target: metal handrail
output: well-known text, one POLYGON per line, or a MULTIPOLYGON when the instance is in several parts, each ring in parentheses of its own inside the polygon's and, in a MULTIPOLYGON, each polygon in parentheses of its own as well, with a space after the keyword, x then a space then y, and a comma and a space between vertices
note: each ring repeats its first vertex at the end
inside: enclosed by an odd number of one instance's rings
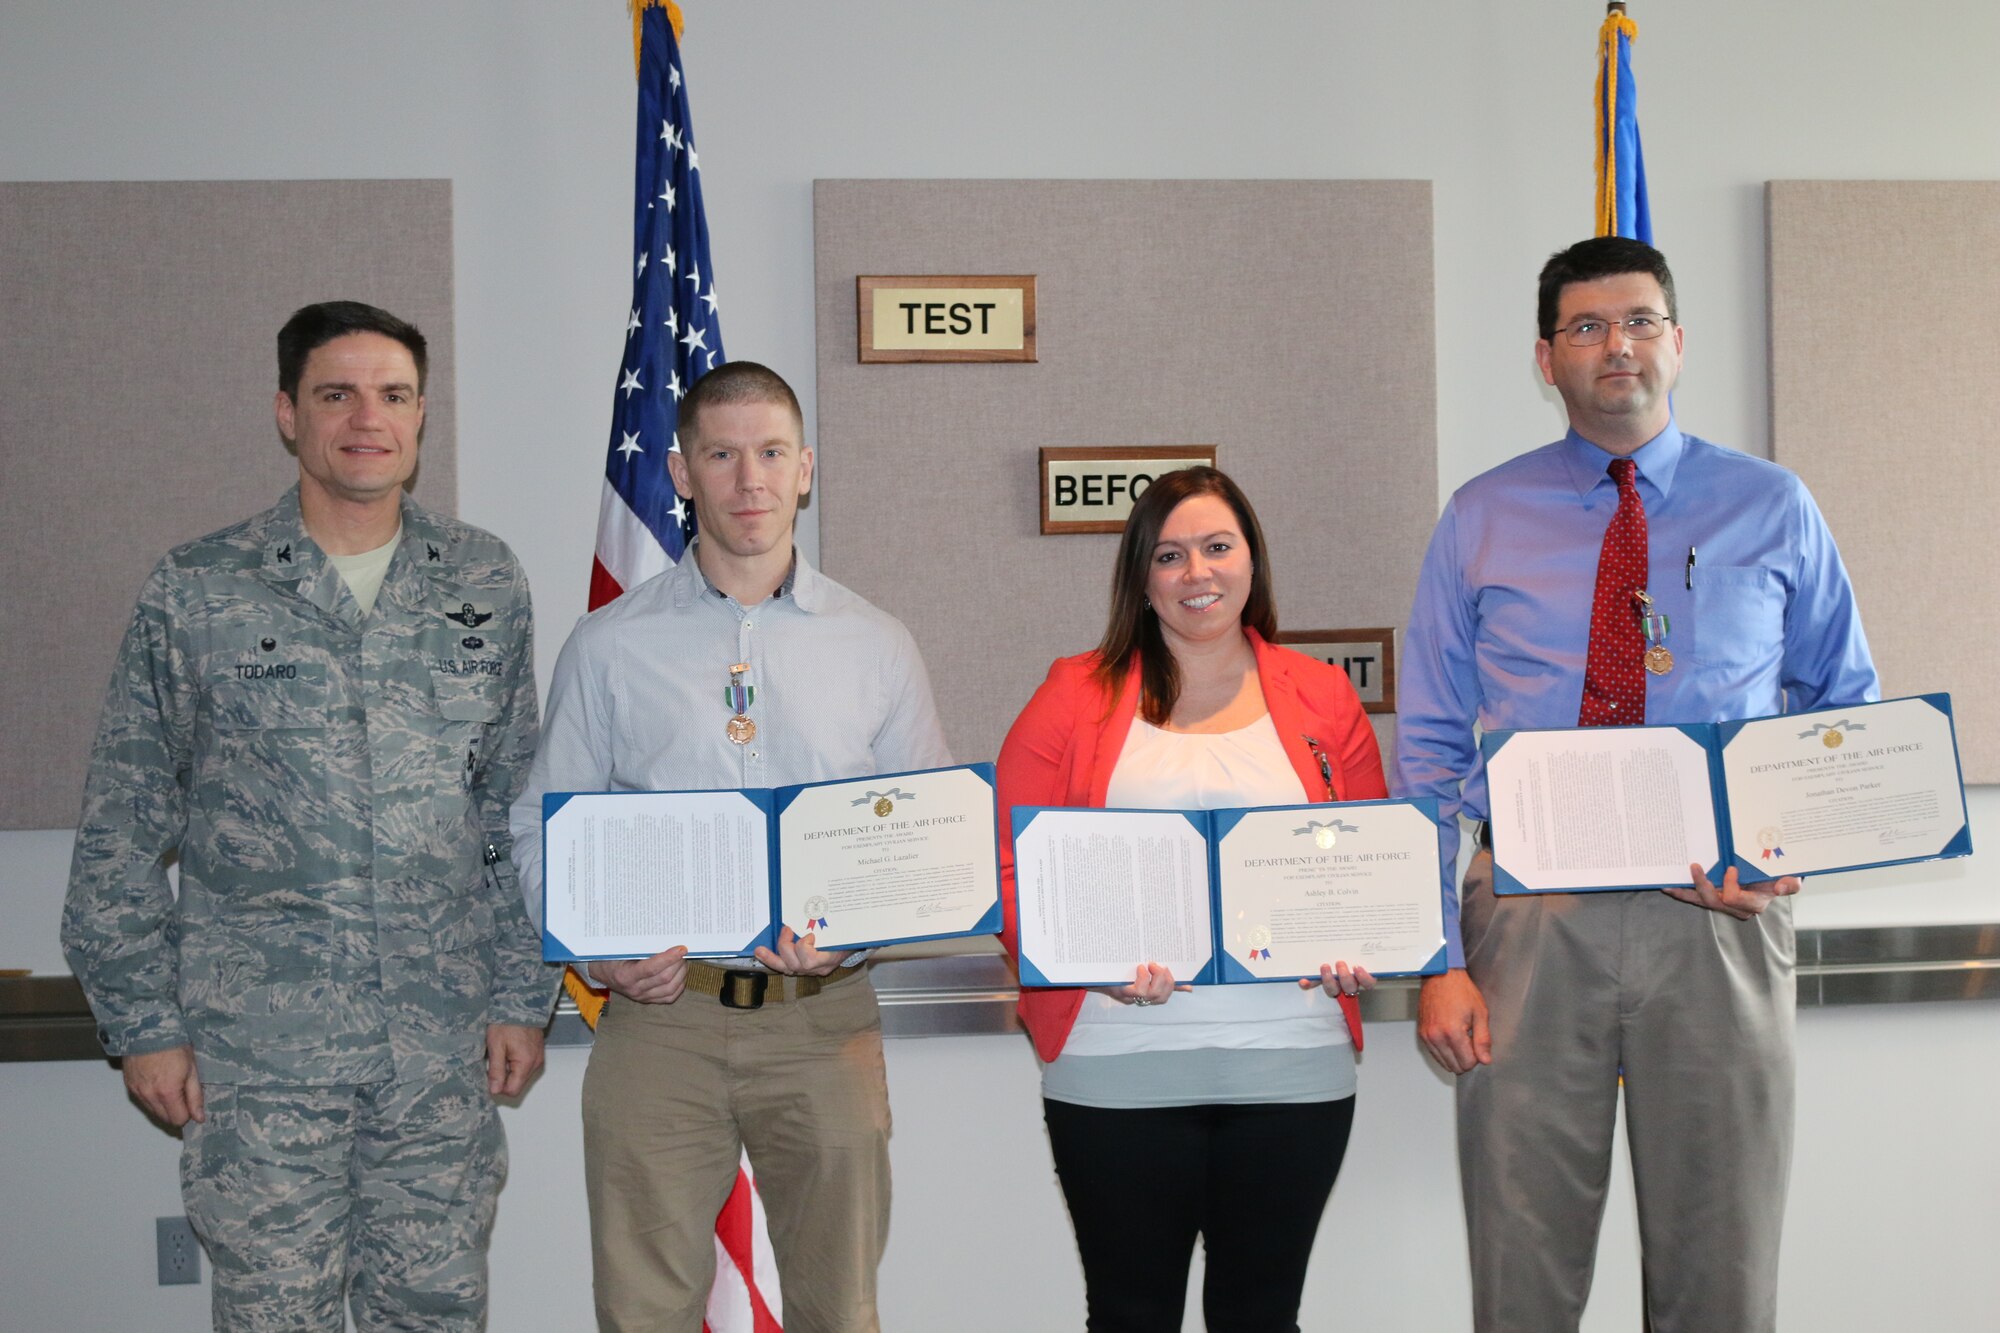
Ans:
MULTIPOLYGON (((2000 999, 2000 923, 1802 930, 1797 933, 1798 1004, 1803 1008, 1852 1005, 2000 999)), ((1009 961, 989 944, 975 952, 946 953, 938 947, 881 951, 872 967, 887 1037, 1017 1033, 1015 976, 1009 961)), ((0 1062, 106 1059, 79 984, 70 976, 0 977, 0 1062)), ((1386 980, 1363 996, 1362 1012, 1368 1022, 1410 1021, 1415 1015, 1417 984, 1414 980, 1386 980)), ((591 1035, 567 999, 558 1008, 549 1039, 553 1045, 587 1045, 591 1035)))

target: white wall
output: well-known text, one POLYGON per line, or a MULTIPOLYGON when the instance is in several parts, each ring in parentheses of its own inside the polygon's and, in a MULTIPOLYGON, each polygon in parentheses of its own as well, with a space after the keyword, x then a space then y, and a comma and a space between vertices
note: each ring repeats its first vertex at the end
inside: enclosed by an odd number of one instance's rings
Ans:
MULTIPOLYGON (((2000 1080, 1990 1056, 1997 1033, 1994 1008, 1985 1003, 1807 1011, 1800 1020, 1800 1129, 1781 1289, 1782 1327, 1827 1330, 1988 1328, 1992 1321, 1987 1269, 2000 1233, 2000 1144, 1989 1128, 2000 1080)), ((1028 1333, 1082 1327, 1083 1287, 1042 1135, 1032 1058, 1023 1040, 991 1036, 890 1042, 896 1194, 890 1249, 881 1275, 884 1328, 936 1333, 1028 1333)), ((123 1102, 116 1073, 99 1064, 14 1066, 0 1082, 0 1192, 0 1326, 19 1333, 191 1333, 206 1326, 208 1288, 152 1286, 152 1218, 178 1212, 174 1144, 123 1102)), ((1407 1023, 1372 1030, 1351 1152, 1321 1230, 1302 1318, 1309 1331, 1343 1324, 1409 1333, 1466 1328, 1469 1297, 1450 1143, 1451 1100, 1439 1076, 1418 1060, 1407 1023)), ((567 1333, 590 1326, 587 1237, 576 1108, 586 1053, 562 1049, 523 1106, 506 1113, 513 1162, 492 1250, 495 1333, 567 1333)), ((1620 1156, 1585 1333, 1613 1333, 1637 1326, 1637 1240, 1625 1164, 1620 1156)))
MULTIPOLYGON (((1440 475, 1443 489, 1561 430, 1560 409, 1532 372, 1532 277, 1542 258, 1590 226, 1589 80, 1597 4, 1535 0, 1502 6, 1021 0, 1005 5, 688 0, 687 63, 729 350, 786 372, 813 406, 810 183, 814 177, 1397 177, 1435 181, 1440 475)), ((632 103, 629 31, 619 0, 300 3, 0 0, 0 180, 426 176, 454 180, 462 513, 513 542, 538 589, 543 680, 583 600, 611 387, 628 295, 632 103)), ((1797 7, 1638 0, 1641 109, 1658 233, 1677 269, 1690 346, 1678 407, 1691 430, 1760 453, 1768 449, 1762 182, 1770 177, 1993 178, 2000 175, 2000 113, 1986 59, 2000 41, 2000 10, 1960 0, 1913 12, 1856 0, 1797 7)), ((1788 1325, 1975 1324, 1967 1273, 2000 1242, 1994 1141, 1972 1117, 1994 1097, 1992 1007, 1966 1004, 1807 1014, 1801 1024, 1803 1122, 1784 1283, 1788 1325)), ((1039 1136, 1028 1056, 1015 1040, 994 1038, 893 1043, 899 1205, 884 1291, 891 1328, 1026 1329, 1074 1325, 1081 1292, 1039 1136)), ((203 1299, 150 1282, 151 1217, 175 1211, 171 1142, 144 1126, 103 1066, 14 1066, 0 1082, 0 1292, 8 1328, 199 1328, 203 1299)), ((1407 1026, 1388 1026, 1368 1056, 1357 1145, 1324 1232, 1307 1325, 1332 1323, 1341 1300, 1382 1328, 1443 1329, 1463 1323, 1464 1286, 1443 1086, 1414 1059, 1407 1026)), ((511 1123, 516 1157, 496 1244, 499 1329, 587 1324, 574 1111, 581 1055, 565 1052, 511 1123)), ((1966 863, 1816 883, 1799 910, 1807 925, 2000 918, 1992 852, 1966 863)), ((0 964, 61 968, 52 940, 68 837, 0 833, 0 964)), ((1637 1277, 1629 1206, 1614 1204, 1590 1327, 1630 1327, 1637 1277)), ((1975 841, 2000 846, 2000 796, 1974 793, 1975 841)))

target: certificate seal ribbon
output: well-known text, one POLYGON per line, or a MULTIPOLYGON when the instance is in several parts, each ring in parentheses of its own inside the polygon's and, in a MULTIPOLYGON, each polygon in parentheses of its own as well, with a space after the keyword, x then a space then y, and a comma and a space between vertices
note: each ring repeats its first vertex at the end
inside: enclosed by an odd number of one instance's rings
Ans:
POLYGON ((874 790, 869 790, 861 797, 852 800, 851 805, 855 807, 870 805, 873 813, 879 818, 886 818, 895 808, 894 801, 899 800, 909 801, 916 798, 916 793, 904 791, 897 787, 893 787, 886 792, 874 790))
POLYGON ((1809 740, 1817 735, 1825 749, 1837 749, 1843 744, 1847 733, 1857 732, 1867 729, 1866 723, 1854 723, 1847 717, 1833 723, 1816 723, 1809 729, 1798 734, 1799 740, 1809 740))
POLYGON ((757 734, 757 725, 747 714, 755 699, 755 687, 745 683, 743 678, 750 670, 749 663, 736 663, 729 668, 730 682, 724 692, 724 703, 734 714, 727 722, 725 729, 728 740, 739 746, 748 744, 757 734))
POLYGON ((1270 955, 1271 932, 1267 927, 1259 926, 1251 929, 1248 933, 1249 946, 1248 955, 1249 960, 1269 959, 1270 955))
POLYGON ((827 919, 828 903, 825 897, 816 895, 808 898, 803 905, 807 920, 806 927, 808 931, 827 928, 828 923, 827 919))
POLYGON ((1306 826, 1292 830, 1295 836, 1310 836, 1319 850, 1330 850, 1336 845, 1339 832, 1354 833, 1361 830, 1357 827, 1337 818, 1326 822, 1311 820, 1306 826))

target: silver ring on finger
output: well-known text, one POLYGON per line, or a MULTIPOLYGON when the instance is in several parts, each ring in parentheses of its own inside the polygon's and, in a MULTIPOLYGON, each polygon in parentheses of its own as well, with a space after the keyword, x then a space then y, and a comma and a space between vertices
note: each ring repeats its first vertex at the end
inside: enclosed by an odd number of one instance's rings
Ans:
POLYGON ((1145 1007, 1150 1005, 1154 1002, 1149 999, 1141 997, 1135 997, 1133 1001, 1134 1005, 1138 1007, 1145 1007))

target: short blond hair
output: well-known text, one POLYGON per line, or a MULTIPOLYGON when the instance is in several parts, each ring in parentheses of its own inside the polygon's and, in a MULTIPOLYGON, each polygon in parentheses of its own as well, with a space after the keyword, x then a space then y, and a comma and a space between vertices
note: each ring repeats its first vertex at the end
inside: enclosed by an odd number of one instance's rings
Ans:
POLYGON ((803 438, 803 415, 796 395, 784 379, 768 367, 752 361, 731 361, 715 367, 698 378, 680 403, 678 432, 689 445, 699 439, 699 416, 707 407, 731 404, 765 402, 778 404, 788 408, 803 438))

